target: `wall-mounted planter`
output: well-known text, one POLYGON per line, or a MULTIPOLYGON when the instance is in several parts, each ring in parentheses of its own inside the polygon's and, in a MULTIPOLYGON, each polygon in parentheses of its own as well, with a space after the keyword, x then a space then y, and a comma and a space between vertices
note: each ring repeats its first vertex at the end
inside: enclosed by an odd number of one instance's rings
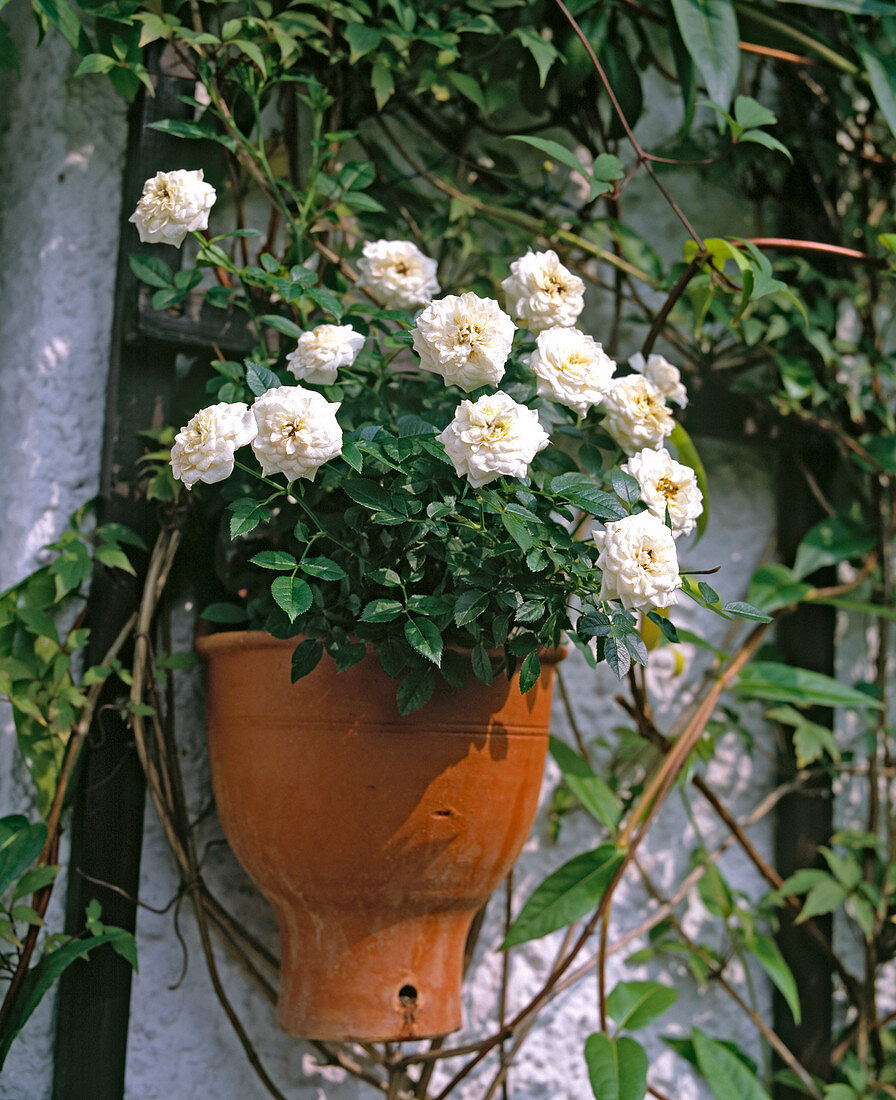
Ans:
POLYGON ((236 632, 202 637, 196 645, 209 666, 207 703, 211 770, 220 819, 235 854, 277 911, 282 952, 278 1023, 288 1033, 319 1039, 399 1040, 444 1035, 462 1026, 460 991, 465 940, 473 917, 516 860, 534 819, 545 757, 554 655, 544 660, 541 680, 524 696, 501 676, 488 688, 472 677, 460 692, 441 683, 430 703, 409 717, 398 714, 394 686, 373 654, 341 674, 329 657, 297 684, 290 683, 290 659, 295 644, 258 632, 236 632))

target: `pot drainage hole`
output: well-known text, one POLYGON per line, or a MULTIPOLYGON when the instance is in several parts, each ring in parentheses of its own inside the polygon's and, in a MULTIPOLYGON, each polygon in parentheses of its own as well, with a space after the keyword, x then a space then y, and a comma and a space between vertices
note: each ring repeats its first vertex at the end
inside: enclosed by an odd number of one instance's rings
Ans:
POLYGON ((411 985, 405 985, 399 990, 398 997, 400 1004, 404 1007, 412 1007, 416 1006, 418 997, 417 989, 411 985))

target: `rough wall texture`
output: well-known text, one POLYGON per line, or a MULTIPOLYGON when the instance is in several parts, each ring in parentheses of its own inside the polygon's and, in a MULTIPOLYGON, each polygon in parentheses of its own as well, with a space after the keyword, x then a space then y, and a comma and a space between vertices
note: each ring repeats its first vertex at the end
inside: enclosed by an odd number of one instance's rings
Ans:
MULTIPOLYGON (((22 577, 39 560, 40 548, 60 532, 69 514, 97 492, 118 228, 120 178, 126 134, 123 103, 100 79, 71 80, 76 63, 65 43, 52 34, 35 50, 36 28, 27 7, 12 8, 15 35, 23 57, 22 81, 16 82, 5 73, 0 84, 0 328, 0 401, 5 429, 0 434, 0 517, 0 590, 22 577)), ((49 1094, 52 1053, 52 996, 48 996, 6 1061, 0 1093, 4 1100, 41 1100, 49 1094)), ((5 705, 0 713, 0 814, 29 811, 29 784, 15 751, 12 725, 5 705)), ((48 927, 61 929, 65 883, 61 877, 48 916, 48 927)))
MULTIPOLYGON (((61 529, 69 512, 96 491, 118 215, 119 183, 125 135, 123 106, 98 77, 72 82, 73 64, 64 45, 50 37, 37 53, 26 47, 23 80, 0 87, 5 113, 0 140, 0 256, 0 396, 7 430, 0 435, 0 467, 16 474, 1 481, 0 586, 13 582, 33 563, 40 547, 61 529)), ((172 916, 141 912, 137 928, 141 967, 134 988, 126 1090, 127 1100, 206 1100, 265 1096, 213 995, 186 901, 179 918, 185 949, 174 934, 172 916)), ((707 443, 714 512, 710 536, 683 558, 695 568, 722 564, 725 594, 737 599, 771 529, 773 512, 767 471, 749 451, 707 443)), ((580 1100, 589 1093, 582 1056, 582 1039, 597 1027, 593 974, 557 999, 528 1039, 511 1080, 514 1100, 580 1100)), ((310 1047, 275 1031, 272 1007, 221 950, 222 980, 264 1064, 289 1100, 354 1100, 370 1091, 334 1070, 318 1067, 310 1047)), ((516 909, 537 882, 567 858, 595 844, 589 822, 575 812, 564 821, 558 844, 551 843, 547 809, 557 772, 549 766, 538 823, 515 873, 516 909)), ((222 843, 213 814, 203 823, 204 871, 222 899, 265 942, 276 944, 275 920, 222 843)), ((698 829, 710 850, 720 837, 715 824, 699 805, 692 820, 674 796, 658 821, 644 864, 662 890, 677 882, 698 829)), ((1 1100, 45 1100, 51 1093, 52 998, 48 1001, 8 1060, 0 1093, 1 1100)), ((563 673, 578 721, 587 739, 601 738, 625 718, 612 699, 615 683, 605 670, 596 675, 572 657, 563 673)), ((492 903, 467 991, 465 1040, 482 1033, 493 1019, 502 962, 492 949, 500 938, 500 897, 492 903)), ((210 801, 197 676, 180 683, 182 758, 193 812, 205 811, 210 801)), ((728 777, 736 790, 735 813, 749 811, 770 783, 770 751, 759 741, 751 757, 730 733, 710 771, 728 777)), ((641 941, 623 941, 624 934, 640 925, 653 905, 635 874, 620 892, 614 912, 610 979, 664 975, 653 966, 629 967, 624 961, 641 941)), ((680 1034, 696 1023, 711 1034, 733 1036, 740 1026, 736 1010, 717 989, 700 991, 684 982, 684 994, 662 1030, 680 1034)), ((152 810, 148 811, 140 897, 161 908, 175 895, 179 883, 152 810)), ((538 987, 559 946, 555 936, 514 951, 511 964, 510 1012, 538 987)), ((703 1100, 708 1094, 658 1041, 650 1047, 654 1082, 677 1100, 703 1100)), ((21 809, 27 788, 16 765, 10 725, 5 721, 0 742, 0 813, 21 809)), ((651 674, 656 705, 665 722, 687 698, 670 653, 651 674)), ((756 887, 748 868, 733 861, 725 868, 747 893, 756 887)), ((481 1097, 488 1072, 470 1079, 457 1094, 463 1100, 481 1097)), ((703 915, 696 908, 686 914, 687 929, 698 935, 703 915)), ((569 739, 570 727, 558 703, 556 732, 569 739)), ((699 654, 683 648, 686 673, 699 667, 699 654)), ((24 17, 17 33, 23 47, 34 35, 24 17)), ((767 824, 759 827, 758 844, 768 848, 767 824)), ((767 1014, 768 999, 760 984, 759 1010, 767 1014)), ((182 627, 180 643, 189 647, 188 627, 182 627)))

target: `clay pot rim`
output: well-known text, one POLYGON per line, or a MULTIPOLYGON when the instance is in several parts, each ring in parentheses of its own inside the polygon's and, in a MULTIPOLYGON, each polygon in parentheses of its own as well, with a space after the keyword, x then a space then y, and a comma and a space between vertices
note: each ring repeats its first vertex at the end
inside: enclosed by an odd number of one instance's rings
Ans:
MULTIPOLYGON (((250 648, 266 648, 277 649, 295 646, 301 639, 301 635, 284 639, 275 637, 262 629, 225 631, 199 635, 194 638, 194 648, 202 656, 214 651, 250 648)), ((550 665, 559 664, 567 655, 568 650, 565 645, 552 649, 538 649, 539 658, 542 663, 550 665)), ((471 649, 451 646, 457 653, 470 654, 471 649)), ((488 650, 490 656, 496 657, 501 656, 502 650, 488 650)), ((367 643, 368 654, 375 652, 372 643, 367 643)))

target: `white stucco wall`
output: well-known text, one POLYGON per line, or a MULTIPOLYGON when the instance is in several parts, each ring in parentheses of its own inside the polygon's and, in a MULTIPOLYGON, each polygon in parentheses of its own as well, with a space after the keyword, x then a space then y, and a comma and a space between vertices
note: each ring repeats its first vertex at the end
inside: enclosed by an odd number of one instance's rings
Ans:
MULTIPOLYGON (((0 393, 6 429, 0 436, 0 467, 13 474, 0 481, 0 585, 10 584, 31 566, 41 546, 61 530, 68 513, 96 491, 125 128, 123 105, 99 77, 72 82, 73 62, 64 44, 52 37, 35 53, 29 13, 12 5, 25 63, 22 83, 4 78, 0 93, 5 112, 0 140, 0 393)), ((134 983, 126 1089, 127 1100, 206 1100, 265 1096, 211 991, 189 908, 185 905, 180 921, 190 964, 181 979, 183 956, 168 915, 138 914, 140 972, 134 983)), ((740 597, 774 522, 768 470, 749 451, 707 443, 714 514, 708 538, 683 560, 690 566, 724 565, 719 586, 730 599, 740 597)), ((597 1027, 593 976, 553 1005, 529 1039, 511 1079, 514 1100, 580 1100, 589 1094, 582 1053, 583 1038, 597 1027)), ((276 1032, 272 1008, 220 949, 222 979, 267 1068, 289 1100, 354 1100, 370 1091, 337 1071, 317 1071, 309 1046, 276 1032)), ((550 843, 546 807, 557 773, 549 766, 538 822, 516 872, 517 908, 539 880, 575 853, 594 846, 594 834, 582 813, 567 817, 558 844, 550 843)), ((51 1086, 52 998, 13 1049, 3 1076, 2 1096, 19 1100, 47 1100, 51 1086)), ((277 943, 273 917, 223 845, 212 843, 205 853, 205 872, 224 901, 266 942, 277 943)), ((563 672, 588 736, 607 734, 625 717, 611 701, 616 684, 604 668, 595 675, 573 657, 563 672)), ((662 1031, 683 1033, 696 1023, 712 1035, 752 1037, 720 990, 698 991, 685 980, 679 1007, 664 1018, 662 1031)), ((770 783, 771 749, 761 743, 750 758, 733 736, 725 737, 712 776, 733 784, 735 813, 748 811, 770 783)), ((192 811, 207 806, 209 794, 197 677, 184 677, 180 683, 182 759, 192 811)), ((471 1039, 488 1027, 501 961, 490 949, 500 939, 498 905, 492 905, 467 991, 467 1031, 453 1039, 471 1039)), ((679 880, 695 832, 675 795, 658 821, 646 861, 663 888, 679 880)), ((165 906, 179 885, 152 809, 147 814, 140 898, 152 905, 165 906)), ((538 987, 558 945, 556 935, 513 953, 510 1011, 538 987)), ((651 1042, 652 1081, 678 1100, 704 1100, 709 1095, 659 1042, 651 1042)), ((0 742, 0 814, 21 809, 25 790, 5 710, 0 742)), ((634 876, 621 889, 614 907, 613 938, 640 924, 650 906, 634 876)), ((660 660, 655 682, 660 713, 681 704, 680 682, 660 660)), ((624 966, 631 947, 612 956, 611 982, 621 977, 662 977, 662 970, 624 966)), ((720 833, 697 799, 697 823, 710 849, 720 833)), ((732 859, 729 867, 741 890, 757 889, 749 868, 732 859)), ((485 1076, 471 1078, 458 1095, 464 1100, 481 1096, 485 1076)), ((200 846, 221 836, 213 815, 202 827, 200 846)), ((700 912, 688 911, 688 930, 699 928, 700 912)), ((569 736, 558 705, 556 732, 569 736)), ((759 845, 768 848, 768 824, 759 830, 759 845)), ((760 1010, 768 1016, 768 996, 760 993, 760 1010)), ((698 657, 684 650, 686 668, 698 657)))

